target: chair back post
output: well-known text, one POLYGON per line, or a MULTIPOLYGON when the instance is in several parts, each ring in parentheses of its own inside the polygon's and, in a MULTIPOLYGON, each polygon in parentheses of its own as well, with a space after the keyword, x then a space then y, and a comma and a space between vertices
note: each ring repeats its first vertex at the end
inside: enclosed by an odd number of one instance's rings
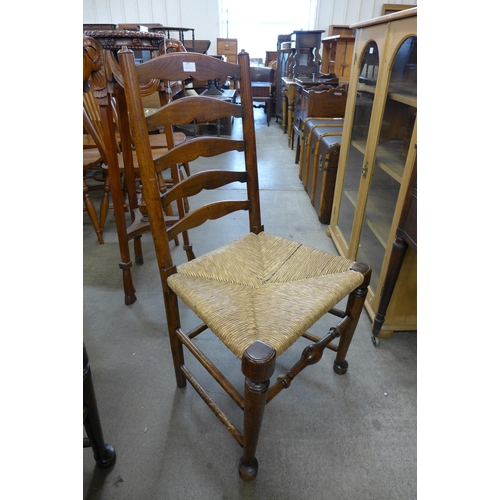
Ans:
POLYGON ((250 231, 257 234, 264 229, 261 220, 257 160, 253 108, 249 54, 242 50, 238 55, 238 62, 241 68, 240 97, 241 103, 245 111, 243 115, 242 122, 243 132, 246 144, 245 151, 245 157, 247 168, 248 179, 247 186, 248 198, 250 202, 250 231))
MULTIPOLYGON (((135 119, 130 121, 134 137, 141 137, 141 141, 136 141, 136 149, 140 172, 143 191, 148 203, 147 207, 154 240, 161 239, 165 241, 155 242, 163 246, 166 250, 162 255, 158 255, 158 263, 160 270, 170 268, 173 264, 167 234, 163 226, 163 209, 160 198, 160 192, 151 149, 145 145, 149 144, 148 131, 145 118, 141 120, 135 119)), ((144 116, 141 97, 139 81, 135 65, 134 53, 128 48, 119 50, 118 55, 124 82, 124 88, 128 109, 133 117, 144 116)))

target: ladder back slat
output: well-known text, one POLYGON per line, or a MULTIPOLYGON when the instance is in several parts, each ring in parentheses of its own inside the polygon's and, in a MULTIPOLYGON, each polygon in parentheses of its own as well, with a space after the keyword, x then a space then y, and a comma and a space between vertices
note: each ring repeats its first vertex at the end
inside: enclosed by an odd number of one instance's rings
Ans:
POLYGON ((243 210, 249 210, 249 202, 246 200, 242 201, 225 201, 217 202, 205 205, 191 212, 167 230, 169 240, 171 241, 174 237, 185 231, 192 229, 201 225, 209 220, 215 220, 236 211, 243 210))
POLYGON ((246 171, 234 171, 212 170, 194 174, 175 185, 167 192, 162 197, 162 203, 165 208, 176 200, 196 195, 204 189, 210 190, 218 188, 234 182, 246 182, 248 177, 246 171))

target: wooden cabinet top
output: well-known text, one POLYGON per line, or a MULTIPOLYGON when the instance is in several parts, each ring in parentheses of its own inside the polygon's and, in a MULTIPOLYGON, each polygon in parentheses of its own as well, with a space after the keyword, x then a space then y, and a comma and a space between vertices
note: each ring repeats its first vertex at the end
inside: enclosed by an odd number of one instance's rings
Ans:
POLYGON ((403 10, 390 14, 374 18, 369 20, 354 24, 350 26, 353 29, 357 29, 366 27, 378 24, 388 23, 388 22, 400 19, 417 16, 417 7, 414 8, 403 10))
POLYGON ((322 39, 321 42, 324 43, 339 41, 350 40, 354 41, 355 40, 355 36, 343 35, 333 35, 322 39))

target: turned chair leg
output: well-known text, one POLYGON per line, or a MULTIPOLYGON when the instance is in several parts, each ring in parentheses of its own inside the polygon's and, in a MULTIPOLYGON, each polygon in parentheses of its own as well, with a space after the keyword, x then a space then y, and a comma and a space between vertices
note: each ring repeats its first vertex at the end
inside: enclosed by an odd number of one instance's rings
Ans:
POLYGON ((352 268, 365 274, 365 281, 355 290, 349 295, 346 310, 346 315, 352 319, 347 329, 342 334, 339 341, 337 352, 333 368, 334 372, 340 375, 345 374, 348 368, 348 363, 345 359, 354 333, 358 323, 364 304, 368 289, 368 286, 372 271, 368 272, 369 267, 363 264, 356 263, 352 268))
POLYGON ((258 462, 255 455, 261 426, 271 377, 275 368, 276 351, 260 341, 255 341, 245 352, 242 359, 242 372, 245 376, 244 411, 243 436, 243 454, 240 461, 239 470, 240 477, 245 480, 254 480, 258 471, 258 462))

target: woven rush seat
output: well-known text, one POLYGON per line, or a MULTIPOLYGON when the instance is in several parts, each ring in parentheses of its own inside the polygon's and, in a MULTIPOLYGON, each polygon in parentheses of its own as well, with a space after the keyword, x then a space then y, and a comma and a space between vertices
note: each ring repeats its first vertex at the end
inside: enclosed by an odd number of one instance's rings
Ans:
POLYGON ((175 292, 240 360, 245 350, 258 339, 275 349, 278 357, 288 348, 311 326, 330 309, 362 283, 364 279, 363 274, 349 269, 355 262, 266 232, 262 232, 257 235, 251 233, 218 249, 177 267, 177 273, 168 278, 168 284, 175 292))

